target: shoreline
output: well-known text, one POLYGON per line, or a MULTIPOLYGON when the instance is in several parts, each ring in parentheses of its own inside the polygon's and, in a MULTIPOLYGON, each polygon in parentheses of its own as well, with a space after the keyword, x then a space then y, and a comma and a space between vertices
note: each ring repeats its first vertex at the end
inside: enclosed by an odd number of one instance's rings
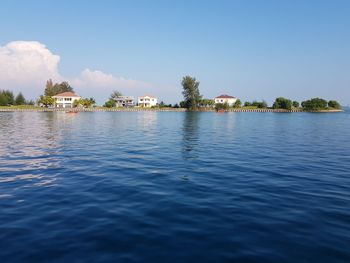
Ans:
MULTIPOLYGON (((28 108, 22 107, 24 108, 18 107, 0 107, 0 112, 68 112, 66 111, 75 112, 138 112, 142 111, 167 112, 187 112, 188 110, 184 108, 105 108, 101 107, 91 108, 42 108, 38 107, 28 108)), ((334 113, 343 112, 342 109, 323 110, 313 111, 308 111, 301 109, 294 109, 290 110, 280 109, 260 109, 258 108, 254 109, 236 108, 232 108, 234 109, 229 109, 224 112, 258 112, 265 113, 263 112, 280 113, 292 113, 296 112, 313 113, 334 113)), ((202 109, 195 112, 216 112, 216 109, 202 109)))

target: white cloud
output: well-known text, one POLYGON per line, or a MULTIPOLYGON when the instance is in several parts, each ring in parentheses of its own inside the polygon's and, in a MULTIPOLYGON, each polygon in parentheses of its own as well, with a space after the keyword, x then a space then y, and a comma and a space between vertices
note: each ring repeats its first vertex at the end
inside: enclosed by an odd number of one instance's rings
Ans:
POLYGON ((0 46, 0 89, 11 89, 17 92, 22 91, 26 96, 34 98, 43 92, 46 81, 51 78, 56 82, 67 80, 76 90, 82 96, 92 96, 98 99, 108 98, 111 91, 115 89, 119 89, 123 92, 134 94, 136 92, 149 89, 152 85, 144 82, 115 76, 111 74, 107 74, 101 71, 86 69, 81 72, 79 76, 71 78, 65 78, 59 72, 58 68, 60 60, 59 56, 54 54, 42 43, 34 41, 16 41, 8 43, 4 46, 0 46))
POLYGON ((30 41, 14 41, 16 42, 11 42, 2 47, 0 46, 0 88, 7 88, 16 90, 30 88, 35 91, 42 87, 48 78, 51 78, 58 81, 62 79, 58 72, 58 66, 60 59, 60 57, 51 53, 44 45, 38 42, 30 41))
POLYGON ((126 79, 122 77, 116 77, 111 74, 107 74, 98 70, 84 69, 78 77, 71 80, 71 84, 78 92, 86 94, 83 96, 94 96, 101 99, 101 91, 103 93, 106 100, 112 91, 116 89, 124 93, 134 94, 143 90, 151 88, 151 84, 144 82, 130 79, 126 79))

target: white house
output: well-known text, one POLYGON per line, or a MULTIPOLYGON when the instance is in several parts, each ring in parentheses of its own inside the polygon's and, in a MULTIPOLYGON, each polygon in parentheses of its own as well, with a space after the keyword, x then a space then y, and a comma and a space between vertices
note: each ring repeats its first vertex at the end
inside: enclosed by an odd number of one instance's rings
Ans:
POLYGON ((81 99, 81 97, 77 95, 73 92, 64 92, 51 97, 55 100, 54 105, 55 107, 60 108, 72 108, 73 106, 74 101, 81 99))
POLYGON ((157 104, 157 98, 149 95, 144 95, 146 96, 138 97, 138 106, 143 107, 149 107, 156 106, 157 104))
POLYGON ((237 100, 237 98, 235 97, 224 94, 219 96, 218 96, 214 98, 214 102, 215 104, 222 103, 222 104, 227 103, 229 106, 233 106, 237 100))
POLYGON ((121 96, 114 98, 115 103, 116 101, 116 107, 131 107, 135 106, 134 99, 134 97, 128 96, 121 96))

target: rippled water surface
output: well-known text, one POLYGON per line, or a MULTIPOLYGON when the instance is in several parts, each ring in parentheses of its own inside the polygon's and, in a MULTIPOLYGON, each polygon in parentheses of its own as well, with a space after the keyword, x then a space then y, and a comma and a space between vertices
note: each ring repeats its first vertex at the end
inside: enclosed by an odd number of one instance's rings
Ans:
POLYGON ((80 113, 76 114, 27 112, 29 113, 0 113, 0 262, 350 262, 350 116, 349 112, 328 114, 227 113, 141 112, 80 113))

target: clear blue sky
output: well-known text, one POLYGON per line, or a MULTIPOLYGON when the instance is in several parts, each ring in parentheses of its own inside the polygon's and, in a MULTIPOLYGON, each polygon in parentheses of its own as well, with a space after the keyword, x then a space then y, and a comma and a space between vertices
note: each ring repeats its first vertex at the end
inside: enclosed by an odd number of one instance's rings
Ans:
MULTIPOLYGON (((276 96, 283 96, 297 100, 301 100, 316 96, 338 100, 343 104, 350 104, 350 0, 256 0, 226 1, 214 0, 210 1, 190 0, 178 1, 174 0, 152 1, 106 1, 24 1, 6 0, 1 2, 0 13, 0 46, 4 46, 9 42, 21 40, 28 41, 37 41, 44 44, 52 53, 60 56, 59 72, 64 76, 73 78, 86 68, 149 83, 154 87, 150 90, 166 102, 175 102, 182 99, 180 81, 185 74, 195 76, 200 82, 201 93, 208 98, 224 93, 239 97, 243 100, 259 100, 264 99, 271 103, 276 96)), ((107 91, 101 90, 95 95, 101 100, 109 95, 107 91)))

